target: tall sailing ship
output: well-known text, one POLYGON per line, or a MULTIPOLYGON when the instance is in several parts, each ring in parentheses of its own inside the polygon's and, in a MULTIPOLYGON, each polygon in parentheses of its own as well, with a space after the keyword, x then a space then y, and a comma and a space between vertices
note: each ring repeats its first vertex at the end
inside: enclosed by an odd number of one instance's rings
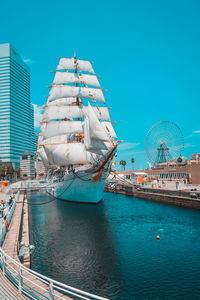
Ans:
POLYGON ((117 147, 116 134, 113 128, 109 113, 110 108, 106 107, 105 99, 98 78, 95 74, 91 62, 74 58, 60 58, 55 74, 46 105, 43 107, 44 111, 40 129, 37 152, 42 160, 47 170, 47 178, 49 185, 48 192, 57 198, 70 201, 86 203, 97 203, 101 201, 103 193, 105 181, 109 173, 117 147))

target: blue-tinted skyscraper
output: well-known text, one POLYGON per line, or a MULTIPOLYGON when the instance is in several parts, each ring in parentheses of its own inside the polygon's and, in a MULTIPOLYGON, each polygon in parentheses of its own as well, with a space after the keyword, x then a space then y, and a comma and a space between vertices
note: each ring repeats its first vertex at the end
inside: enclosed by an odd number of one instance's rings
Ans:
POLYGON ((34 141, 33 107, 30 101, 30 74, 29 67, 24 62, 14 47, 10 44, 0 44, 0 158, 4 162, 11 162, 15 168, 19 167, 20 156, 26 151, 33 153, 34 147, 33 139, 34 141))

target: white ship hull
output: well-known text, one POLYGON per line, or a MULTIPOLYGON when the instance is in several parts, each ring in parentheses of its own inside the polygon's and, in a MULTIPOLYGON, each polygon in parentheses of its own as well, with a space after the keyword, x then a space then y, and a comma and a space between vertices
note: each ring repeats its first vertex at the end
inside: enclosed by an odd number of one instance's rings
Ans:
POLYGON ((102 177, 101 180, 97 180, 96 182, 93 181, 93 177, 98 174, 96 173, 91 175, 85 174, 83 172, 75 174, 72 173, 65 176, 63 181, 59 182, 55 182, 54 188, 49 189, 48 192, 50 194, 56 198, 66 201, 76 202, 81 203, 85 203, 96 204, 102 201, 103 195, 105 182, 107 175, 108 171, 102 173, 102 177))

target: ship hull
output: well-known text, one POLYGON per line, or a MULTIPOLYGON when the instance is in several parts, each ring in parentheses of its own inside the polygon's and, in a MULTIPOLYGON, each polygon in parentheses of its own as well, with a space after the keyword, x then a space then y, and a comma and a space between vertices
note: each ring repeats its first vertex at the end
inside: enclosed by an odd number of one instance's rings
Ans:
POLYGON ((64 177, 66 178, 61 182, 56 183, 53 189, 49 189, 48 192, 49 193, 56 198, 66 201, 81 203, 96 204, 97 204, 102 201, 103 196, 104 188, 107 172, 102 174, 102 178, 101 179, 94 182, 92 178, 96 175, 87 175, 83 174, 79 175, 70 174, 64 177))

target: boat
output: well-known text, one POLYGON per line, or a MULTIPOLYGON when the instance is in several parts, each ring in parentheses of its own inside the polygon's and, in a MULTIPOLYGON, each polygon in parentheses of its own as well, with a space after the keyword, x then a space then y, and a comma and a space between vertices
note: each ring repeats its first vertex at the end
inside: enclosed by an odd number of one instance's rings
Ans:
POLYGON ((47 171, 46 179, 48 183, 47 192, 54 197, 62 200, 83 203, 97 204, 102 200, 105 181, 109 173, 116 154, 117 144, 117 137, 112 125, 109 112, 110 108, 106 106, 103 90, 95 73, 91 62, 77 59, 75 54, 73 58, 60 58, 59 63, 56 69, 54 79, 52 83, 47 101, 43 108, 43 117, 41 122, 37 152, 47 171))

